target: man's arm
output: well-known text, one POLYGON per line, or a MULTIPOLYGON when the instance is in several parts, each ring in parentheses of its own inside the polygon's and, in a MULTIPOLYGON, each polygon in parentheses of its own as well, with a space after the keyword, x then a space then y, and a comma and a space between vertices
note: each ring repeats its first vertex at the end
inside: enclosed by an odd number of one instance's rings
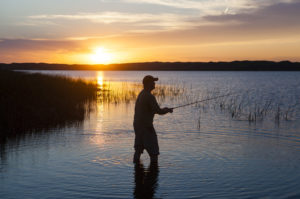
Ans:
POLYGON ((161 115, 168 113, 173 113, 173 109, 171 108, 166 107, 162 109, 161 108, 162 112, 161 113, 157 113, 161 115))
POLYGON ((172 108, 168 108, 166 107, 162 109, 160 107, 157 102, 155 97, 153 95, 151 101, 150 99, 150 104, 152 112, 156 114, 163 115, 167 113, 172 113, 173 111, 173 109, 172 108))

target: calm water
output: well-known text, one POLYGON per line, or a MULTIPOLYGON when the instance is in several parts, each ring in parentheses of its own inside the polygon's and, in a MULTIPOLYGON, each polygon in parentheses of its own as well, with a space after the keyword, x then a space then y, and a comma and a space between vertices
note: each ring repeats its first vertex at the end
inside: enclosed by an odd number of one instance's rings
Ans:
POLYGON ((271 99, 274 105, 268 116, 250 123, 245 115, 238 118, 232 118, 228 112, 220 110, 218 102, 211 102, 205 106, 195 105, 174 110, 174 113, 163 116, 156 116, 154 124, 158 135, 161 154, 158 167, 149 167, 149 158, 145 152, 142 156, 143 165, 135 168, 132 162, 134 133, 132 125, 134 101, 116 104, 98 103, 89 117, 78 127, 71 127, 32 134, 18 140, 11 141, 0 147, 0 198, 141 198, 140 193, 147 189, 148 198, 300 198, 300 113, 298 104, 300 97, 300 72, 134 72, 54 71, 41 71, 48 74, 60 74, 72 77, 79 77, 96 81, 101 85, 104 80, 128 85, 134 82, 139 83, 145 74, 151 74, 160 78, 159 84, 185 88, 185 93, 181 96, 167 96, 159 99, 160 106, 175 106, 207 97, 214 93, 224 94, 229 92, 246 93, 245 113, 253 107, 261 105, 271 99), (275 119, 279 104, 282 117, 279 121, 275 119), (290 113, 288 120, 283 119, 286 112, 290 113))

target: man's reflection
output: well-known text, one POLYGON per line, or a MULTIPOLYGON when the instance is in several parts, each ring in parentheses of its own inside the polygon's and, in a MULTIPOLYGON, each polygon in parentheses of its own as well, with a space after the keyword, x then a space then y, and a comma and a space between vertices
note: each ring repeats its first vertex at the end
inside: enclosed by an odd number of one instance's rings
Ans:
POLYGON ((149 165, 148 169, 145 169, 143 163, 140 162, 135 164, 135 181, 134 198, 139 199, 152 199, 154 196, 156 189, 158 186, 158 180, 159 168, 157 163, 153 163, 149 165))
POLYGON ((6 138, 4 138, 0 136, 0 173, 2 170, 2 166, 5 164, 6 160, 6 138))

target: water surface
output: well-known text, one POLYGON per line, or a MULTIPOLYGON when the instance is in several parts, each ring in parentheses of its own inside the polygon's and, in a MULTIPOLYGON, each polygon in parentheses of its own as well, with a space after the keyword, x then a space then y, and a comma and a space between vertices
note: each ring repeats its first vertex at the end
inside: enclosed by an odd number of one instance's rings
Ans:
POLYGON ((100 86, 106 81, 127 86, 138 83, 147 74, 160 77, 159 86, 165 85, 185 88, 185 93, 181 96, 173 96, 157 97, 161 106, 175 106, 212 95, 233 92, 249 93, 247 102, 254 103, 248 107, 262 104, 269 99, 273 100, 274 106, 267 117, 250 123, 246 117, 232 118, 228 112, 219 110, 220 101, 207 103, 205 107, 200 104, 173 110, 173 114, 155 117, 154 124, 158 135, 161 155, 160 154, 158 167, 150 167, 147 153, 142 154, 143 164, 135 167, 132 163, 134 133, 132 125, 134 105, 134 100, 116 103, 97 103, 94 110, 80 126, 69 127, 31 134, 19 139, 10 140, 1 145, 0 180, 0 198, 139 198, 146 189, 149 198, 300 198, 300 121, 299 107, 296 105, 300 98, 300 72, 194 72, 120 71, 37 71, 49 74, 83 78, 97 81, 100 86), (287 121, 282 117, 278 122, 275 118, 277 104, 283 112, 292 104, 293 110, 287 121))

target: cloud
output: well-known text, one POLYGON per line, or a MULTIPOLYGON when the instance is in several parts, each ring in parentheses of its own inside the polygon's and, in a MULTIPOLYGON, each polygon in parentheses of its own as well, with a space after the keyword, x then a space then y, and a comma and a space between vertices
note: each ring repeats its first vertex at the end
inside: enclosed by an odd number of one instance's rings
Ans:
POLYGON ((40 39, 42 40, 36 39, 35 40, 29 39, 4 39, 0 40, 0 51, 21 51, 25 50, 32 51, 66 51, 64 52, 70 51, 74 52, 82 50, 81 47, 78 42, 62 40, 46 40, 40 39))
POLYGON ((145 4, 154 4, 179 8, 184 9, 198 9, 200 12, 194 12, 166 13, 145 13, 117 12, 84 13, 68 14, 33 15, 28 17, 26 21, 19 24, 30 26, 39 26, 43 25, 50 26, 60 26, 62 31, 68 27, 71 29, 69 37, 77 37, 76 33, 73 29, 74 26, 86 27, 93 32, 98 32, 100 26, 94 24, 98 24, 102 26, 101 36, 105 36, 103 31, 106 30, 108 35, 132 32, 174 31, 175 30, 194 29, 198 27, 205 28, 210 25, 218 25, 226 26, 246 24, 251 28, 275 25, 276 27, 285 26, 288 24, 297 24, 297 17, 299 20, 299 1, 285 0, 268 0, 264 1, 256 0, 205 0, 201 1, 189 0, 137 0, 122 0, 126 2, 145 4))
POLYGON ((87 21, 91 23, 97 23, 108 26, 118 26, 121 31, 126 32, 145 32, 153 30, 157 31, 162 30, 169 30, 189 28, 195 26, 199 25, 200 21, 196 23, 190 20, 189 21, 190 17, 185 15, 166 13, 157 14, 143 13, 133 13, 111 12, 104 12, 100 13, 80 13, 72 15, 35 15, 27 17, 31 21, 22 24, 28 24, 33 26, 36 21, 37 25, 43 24, 43 20, 49 23, 52 19, 52 24, 57 24, 62 23, 69 24, 65 21, 63 22, 60 20, 75 21, 81 20, 83 21, 87 21))
POLYGON ((284 3, 277 3, 264 6, 246 13, 213 15, 202 17, 192 17, 188 19, 193 26, 178 30, 161 32, 154 32, 146 34, 122 36, 123 44, 125 40, 129 45, 137 47, 141 46, 145 47, 150 46, 155 46, 159 48, 164 46, 187 45, 218 45, 222 44, 230 46, 236 43, 246 45, 253 42, 259 46, 259 44, 263 45, 267 43, 276 43, 278 48, 285 43, 288 43, 292 45, 292 41, 296 40, 299 36, 300 32, 300 11, 300 1, 287 1, 284 3), (203 24, 204 20, 208 22, 207 24, 203 24))
POLYGON ((242 8, 251 8, 255 5, 251 5, 248 0, 238 0, 240 1, 234 0, 204 0, 200 1, 190 0, 125 0, 123 1, 130 2, 138 3, 151 4, 155 4, 165 6, 178 8, 185 9, 192 9, 204 11, 201 13, 212 12, 216 12, 222 10, 230 5, 233 8, 241 9, 242 8))
POLYGON ((171 14, 159 14, 161 15, 153 14, 139 14, 131 13, 111 12, 104 12, 100 13, 82 13, 71 15, 40 15, 30 16, 27 18, 32 19, 39 19, 43 20, 44 19, 48 20, 53 19, 79 20, 87 20, 94 23, 102 23, 106 24, 119 23, 150 23, 162 21, 167 21, 174 22, 180 18, 180 16, 179 15, 171 14))
POLYGON ((202 16, 206 15, 226 13, 227 12, 236 13, 243 12, 246 10, 251 10, 277 3, 283 2, 284 3, 291 2, 294 0, 263 0, 265 1, 257 0, 200 0, 202 1, 196 0, 122 0, 125 2, 144 4, 154 4, 158 5, 171 7, 175 8, 184 9, 198 10, 202 16))
POLYGON ((286 27, 293 27, 300 28, 300 20, 299 22, 300 14, 300 1, 293 1, 295 2, 279 3, 263 7, 250 13, 230 14, 217 15, 205 16, 204 19, 212 22, 216 22, 220 24, 227 24, 234 23, 238 26, 242 26, 248 29, 254 28, 257 29, 259 28, 264 29, 282 29, 286 27))

